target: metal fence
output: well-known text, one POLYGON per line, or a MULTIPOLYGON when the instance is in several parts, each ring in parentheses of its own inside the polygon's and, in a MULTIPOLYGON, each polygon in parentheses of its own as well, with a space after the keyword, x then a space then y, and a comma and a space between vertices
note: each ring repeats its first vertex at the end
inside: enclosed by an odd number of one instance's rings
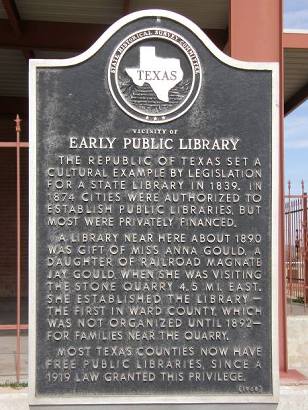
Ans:
POLYGON ((21 141, 20 134, 21 136, 21 120, 17 114, 15 121, 16 125, 15 129, 16 133, 16 141, 0 141, 0 150, 11 148, 15 149, 16 179, 14 182, 15 186, 16 197, 16 239, 15 252, 16 256, 15 260, 16 272, 16 291, 15 295, 16 313, 16 320, 12 323, 0 324, 0 337, 4 332, 11 331, 16 332, 15 370, 17 383, 20 381, 21 361, 21 330, 28 330, 28 324, 22 323, 21 318, 21 248, 22 244, 21 231, 21 173, 20 169, 21 159, 21 149, 28 149, 30 143, 21 141))
POLYGON ((308 302, 308 222, 307 224, 308 216, 307 202, 308 196, 305 190, 304 183, 302 180, 302 193, 298 195, 291 195, 291 185, 289 181, 288 186, 288 194, 285 198, 285 260, 286 282, 286 290, 288 301, 291 306, 291 313, 294 305, 303 306, 305 312, 308 302))

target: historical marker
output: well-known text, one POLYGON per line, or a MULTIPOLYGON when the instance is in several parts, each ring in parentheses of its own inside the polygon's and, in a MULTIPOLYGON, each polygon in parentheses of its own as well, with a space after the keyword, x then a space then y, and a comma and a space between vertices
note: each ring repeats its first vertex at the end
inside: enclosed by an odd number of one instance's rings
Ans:
POLYGON ((277 162, 278 154, 277 121, 277 66, 273 64, 258 64, 235 61, 220 52, 198 27, 185 18, 171 12, 151 10, 131 14, 113 25, 89 50, 77 57, 65 60, 32 60, 30 64, 31 130, 30 261, 31 283, 30 369, 31 401, 32 405, 127 403, 272 403, 277 399, 277 295, 277 162))

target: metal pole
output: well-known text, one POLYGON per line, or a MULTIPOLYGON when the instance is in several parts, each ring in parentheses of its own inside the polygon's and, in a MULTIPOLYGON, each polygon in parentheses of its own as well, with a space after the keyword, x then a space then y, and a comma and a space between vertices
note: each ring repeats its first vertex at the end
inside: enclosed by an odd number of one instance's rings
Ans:
POLYGON ((21 293, 21 231, 20 204, 21 200, 20 195, 20 139, 21 125, 20 127, 21 120, 18 113, 15 120, 16 126, 16 187, 16 201, 17 213, 16 217, 17 231, 17 294, 16 296, 17 300, 17 304, 16 306, 17 310, 16 327, 16 375, 17 383, 21 382, 20 381, 20 364, 21 342, 20 338, 21 312, 21 299, 20 301, 21 293))
POLYGON ((308 281, 308 225, 307 204, 307 193, 304 192, 304 184, 302 180, 303 194, 303 244, 304 266, 304 303, 305 307, 308 299, 308 285, 307 287, 308 281))
POLYGON ((289 289, 289 297, 291 301, 291 305, 290 306, 292 312, 292 307, 293 285, 293 269, 291 257, 291 222, 292 218, 291 209, 291 202, 290 195, 291 187, 291 183, 292 182, 288 181, 288 192, 289 196, 288 203, 288 212, 286 221, 287 227, 287 232, 286 232, 288 247, 288 266, 287 275, 288 279, 287 281, 287 285, 289 289))

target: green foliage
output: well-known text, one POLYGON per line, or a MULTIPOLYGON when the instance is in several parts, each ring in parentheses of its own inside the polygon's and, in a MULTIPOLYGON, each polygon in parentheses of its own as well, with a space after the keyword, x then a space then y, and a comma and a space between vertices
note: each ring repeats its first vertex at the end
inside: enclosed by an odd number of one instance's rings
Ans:
POLYGON ((0 383, 0 387, 10 387, 14 389, 18 389, 27 387, 28 385, 28 383, 23 383, 11 382, 7 381, 3 383, 0 383))
POLYGON ((298 297, 294 299, 291 300, 296 303, 304 304, 304 297, 298 297))

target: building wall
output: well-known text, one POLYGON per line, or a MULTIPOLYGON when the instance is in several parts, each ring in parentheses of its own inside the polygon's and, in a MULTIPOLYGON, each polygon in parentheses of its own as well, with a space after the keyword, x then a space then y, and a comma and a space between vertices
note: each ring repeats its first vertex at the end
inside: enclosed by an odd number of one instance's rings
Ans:
MULTIPOLYGON (((1 188, 0 199, 0 291, 0 297, 9 297, 16 296, 16 256, 17 252, 16 239, 16 165, 16 148, 4 148, 0 147, 0 184, 1 188)), ((28 292, 28 286, 27 282, 28 278, 27 257, 28 240, 27 238, 28 220, 28 180, 28 149, 24 148, 21 151, 21 202, 22 200, 21 212, 21 296, 27 296, 28 292)))

